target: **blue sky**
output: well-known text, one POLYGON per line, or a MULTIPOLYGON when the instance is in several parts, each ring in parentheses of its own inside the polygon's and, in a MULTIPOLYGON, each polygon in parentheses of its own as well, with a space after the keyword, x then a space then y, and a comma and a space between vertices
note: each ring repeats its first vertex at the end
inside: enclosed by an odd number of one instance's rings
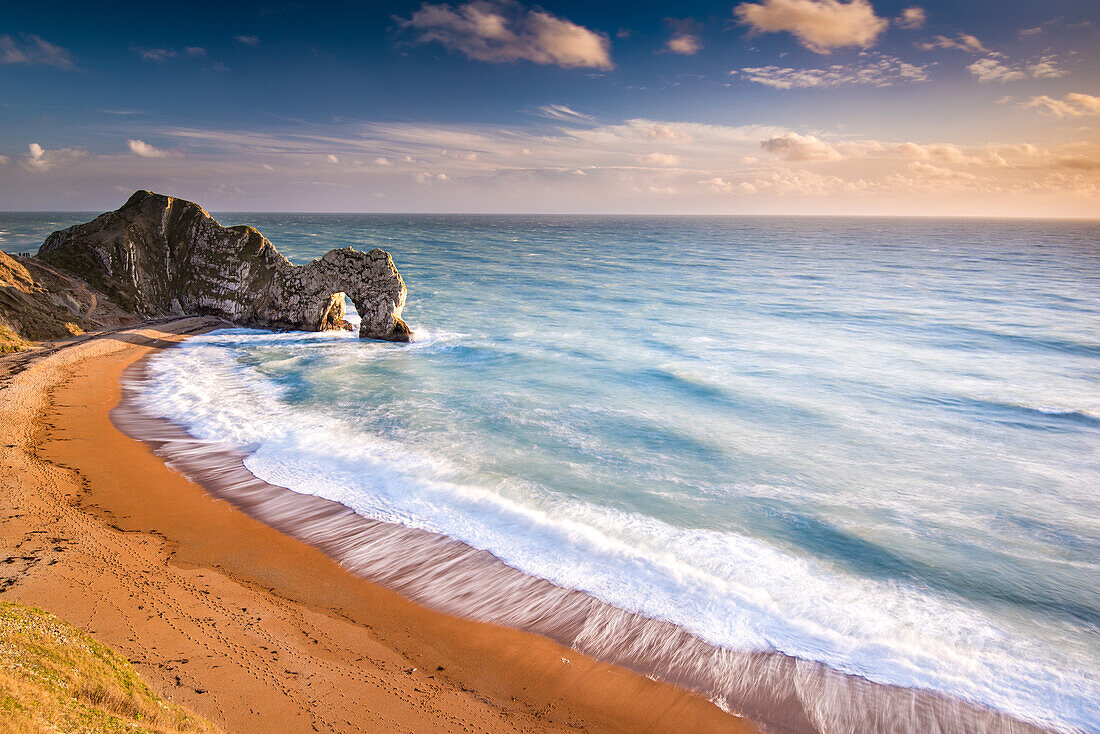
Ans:
POLYGON ((754 0, 750 2, 602 3, 479 0, 445 3, 21 3, 5 9, 0 25, 0 209, 102 209, 117 206, 136 187, 194 199, 215 210, 958 214, 1095 216, 1100 192, 1100 65, 1100 8, 1094 0, 996 1, 754 0))

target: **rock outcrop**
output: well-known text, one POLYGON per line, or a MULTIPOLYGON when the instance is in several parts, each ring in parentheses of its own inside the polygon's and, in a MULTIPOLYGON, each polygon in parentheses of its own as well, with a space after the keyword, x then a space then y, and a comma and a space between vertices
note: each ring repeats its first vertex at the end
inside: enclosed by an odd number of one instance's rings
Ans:
POLYGON ((223 227, 196 203, 139 190, 118 210, 50 235, 38 251, 38 258, 49 265, 73 273, 107 295, 124 310, 144 318, 186 314, 218 316, 240 324, 314 331, 341 327, 345 318, 342 292, 351 299, 362 319, 359 337, 408 342, 412 334, 400 315, 406 302, 406 287, 389 254, 378 248, 365 253, 349 248, 335 249, 307 265, 293 266, 256 228, 245 226, 223 227))

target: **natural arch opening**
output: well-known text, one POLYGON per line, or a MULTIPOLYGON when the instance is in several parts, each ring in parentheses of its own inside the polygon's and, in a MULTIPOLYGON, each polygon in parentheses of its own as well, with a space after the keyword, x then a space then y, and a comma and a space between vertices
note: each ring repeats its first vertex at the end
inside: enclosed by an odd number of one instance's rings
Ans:
POLYGON ((361 324, 361 318, 353 301, 343 292, 336 292, 331 295, 327 301, 323 304, 319 318, 318 330, 348 330, 358 332, 361 324))

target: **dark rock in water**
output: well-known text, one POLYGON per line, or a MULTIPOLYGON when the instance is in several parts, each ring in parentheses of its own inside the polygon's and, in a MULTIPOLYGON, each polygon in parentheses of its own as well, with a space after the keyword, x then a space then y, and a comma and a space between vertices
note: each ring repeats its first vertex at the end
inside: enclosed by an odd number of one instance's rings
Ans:
POLYGON ((410 341, 412 334, 400 315, 406 302, 406 287, 389 254, 378 248, 365 253, 349 248, 335 249, 305 266, 293 266, 257 229, 246 226, 223 227, 196 203, 139 190, 119 210, 101 215, 93 221, 51 234, 39 250, 38 258, 48 264, 75 273, 127 311, 145 318, 181 314, 214 315, 239 323, 268 327, 314 330, 341 328, 345 318, 342 292, 351 299, 362 318, 359 336, 392 341, 410 341))

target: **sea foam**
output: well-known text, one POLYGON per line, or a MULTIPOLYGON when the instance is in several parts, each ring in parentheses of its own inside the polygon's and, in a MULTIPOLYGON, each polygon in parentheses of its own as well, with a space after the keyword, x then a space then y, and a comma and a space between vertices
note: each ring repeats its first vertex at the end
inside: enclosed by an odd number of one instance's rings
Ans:
MULTIPOLYGON (((1064 730, 1099 730, 1100 532, 1097 375, 1100 333, 1100 261, 1089 226, 1059 223, 865 222, 822 220, 511 220, 507 218, 284 218, 257 222, 281 249, 305 258, 351 236, 390 248, 410 290, 406 312, 419 339, 408 345, 369 343, 346 335, 220 330, 152 358, 137 398, 144 410, 175 422, 200 440, 241 450, 247 469, 268 483, 340 503, 365 517, 455 539, 523 572, 607 603, 566 635, 568 642, 610 658, 632 638, 645 637, 639 655, 680 656, 676 632, 642 633, 607 610, 619 609, 669 623, 707 645, 711 679, 736 680, 745 655, 787 655, 880 683, 948 694, 1064 730), (891 242, 884 231, 906 232, 904 243, 891 242), (517 237, 531 257, 514 257, 517 237), (304 229, 323 235, 301 245, 304 229)), ((538 613, 483 589, 469 601, 434 599, 450 611, 537 627, 538 613)), ((394 575, 363 546, 353 565, 430 604, 433 587, 394 575)), ((845 707, 829 689, 816 713, 818 731, 867 731, 834 718, 845 707)))
MULTIPOLYGON (((147 411, 182 424, 195 436, 246 450, 245 467, 265 482, 338 502, 366 517, 445 535, 489 552, 516 569, 647 617, 671 622, 715 646, 732 650, 777 651, 883 683, 940 691, 1046 724, 1093 726, 1094 722, 1074 718, 1100 696, 1096 683, 1083 685, 1077 672, 1090 666, 1087 636, 1056 649, 1036 635, 1035 621, 992 617, 958 601, 916 586, 860 577, 819 559, 803 557, 740 533, 677 526, 643 514, 554 495, 553 489, 503 478, 488 487, 472 483, 451 458, 435 456, 391 438, 362 431, 306 405, 287 405, 288 390, 242 362, 238 348, 262 354, 268 349, 287 350, 281 360, 266 354, 263 368, 279 372, 319 350, 333 351, 336 359, 372 360, 396 348, 326 335, 229 330, 198 337, 152 361, 139 404, 147 411)), ((421 344, 421 350, 454 348, 446 339, 421 344)))

